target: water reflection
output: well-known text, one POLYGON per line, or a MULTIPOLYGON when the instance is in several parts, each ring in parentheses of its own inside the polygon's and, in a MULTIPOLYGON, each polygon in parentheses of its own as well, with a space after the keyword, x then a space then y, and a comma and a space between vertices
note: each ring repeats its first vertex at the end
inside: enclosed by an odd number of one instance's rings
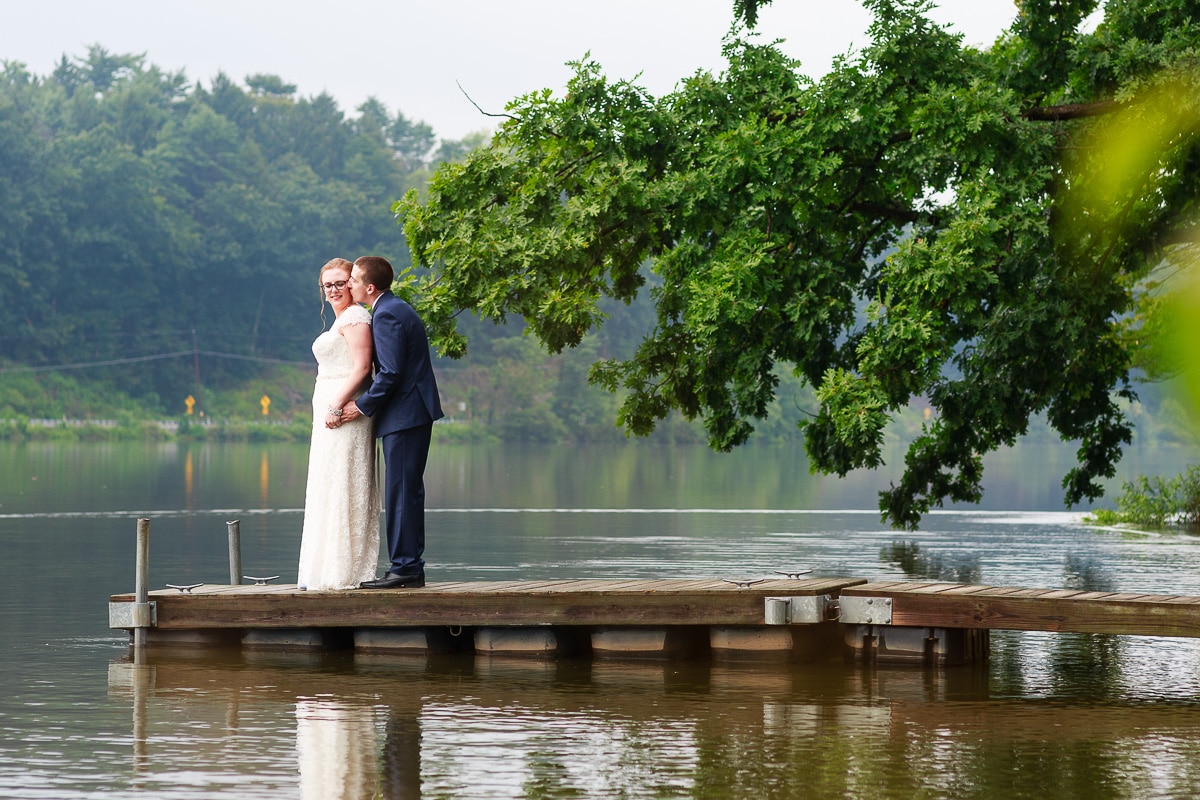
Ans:
POLYGON ((417 800, 421 795, 421 726, 416 712, 411 710, 399 710, 394 707, 388 710, 382 756, 380 760, 382 773, 381 786, 382 797, 386 800, 417 800))
MULTIPOLYGON (((337 700, 330 696, 298 698, 295 705, 296 727, 296 745, 299 769, 300 796, 306 800, 369 800, 374 797, 377 778, 374 711, 371 707, 351 704, 337 700)), ((416 745, 419 753, 419 734, 416 745)))
MULTIPOLYGON (((1189 796, 1200 792, 1200 770, 1190 764, 1200 751, 1200 718, 1194 701, 1131 699, 1127 682, 1114 673, 1094 673, 1088 682, 1111 680, 1108 703, 1081 702, 1068 674, 1044 696, 1009 683, 990 666, 940 670, 860 669, 839 663, 793 667, 757 665, 547 661, 489 658, 266 654, 181 656, 177 653, 139 666, 123 659, 110 668, 110 691, 134 705, 134 762, 139 784, 167 798, 169 781, 187 768, 193 787, 238 785, 238 797, 302 796, 327 798, 508 797, 837 797, 1084 797, 1094 800, 1147 796, 1146 788, 1157 784, 1160 796, 1189 796)), ((1025 645, 1010 641, 1010 656, 1025 645)))
POLYGON ((190 509, 194 508, 193 499, 195 487, 195 469, 193 459, 193 451, 189 449, 186 451, 184 467, 184 475, 183 479, 184 487, 184 509, 190 509))
POLYGON ((932 554, 922 553, 921 546, 917 541, 894 541, 881 549, 880 559, 882 563, 895 565, 900 568, 906 577, 937 581, 976 584, 982 581, 979 555, 969 553, 940 553, 932 554))
POLYGON ((1097 557, 1068 553, 1064 558, 1063 579, 1062 588, 1096 592, 1115 592, 1115 581, 1103 563, 1097 557))
POLYGON ((263 450, 260 457, 259 482, 259 508, 270 508, 269 492, 270 486, 270 473, 268 452, 263 450))
MULTIPOLYGON (((1056 694, 1066 694, 1082 678, 1087 679, 1091 687, 1085 697, 1095 700, 1119 689, 1124 677, 1124 637, 1106 634, 1078 634, 1071 636, 1057 636, 1049 643, 1049 657, 1056 694)), ((1101 561, 1094 557, 1069 553, 1064 557, 1063 588, 1093 592, 1115 592, 1116 582, 1101 561)))
POLYGON ((147 715, 148 701, 153 691, 156 676, 155 667, 146 663, 145 652, 136 653, 136 658, 113 663, 109 665, 108 680, 110 693, 118 693, 125 692, 129 693, 132 712, 132 739, 133 773, 135 778, 145 772, 147 767, 147 715))

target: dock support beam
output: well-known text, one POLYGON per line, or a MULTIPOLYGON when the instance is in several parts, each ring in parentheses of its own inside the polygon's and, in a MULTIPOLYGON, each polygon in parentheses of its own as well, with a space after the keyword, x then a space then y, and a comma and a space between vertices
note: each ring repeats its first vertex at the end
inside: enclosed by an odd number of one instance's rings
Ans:
POLYGON ((476 653, 483 655, 517 655, 551 657, 561 655, 565 649, 556 631, 549 627, 481 627, 474 631, 473 645, 476 653))
POLYGON ((665 628, 630 626, 626 627, 601 627, 592 629, 590 637, 592 655, 597 658, 636 659, 640 658, 653 659, 691 658, 700 653, 708 654, 708 630, 703 627, 690 627, 682 626, 665 628))
MULTIPOLYGON (((463 633, 461 628, 454 629, 445 627, 414 627, 410 628, 358 628, 353 631, 353 643, 356 653, 417 654, 448 653, 460 648, 455 643, 463 633)), ((466 639, 471 640, 469 629, 466 639)))
POLYGON ((150 525, 149 518, 138 518, 137 523, 137 534, 135 572, 135 606, 134 615, 136 626, 133 630, 135 648, 144 648, 146 644, 149 615, 148 584, 149 541, 150 525))
POLYGON ((865 664, 883 663, 924 665, 937 667, 981 663, 988 659, 989 631, 984 629, 938 628, 858 624, 844 625, 844 646, 850 658, 865 664))
POLYGON ((240 538, 240 520, 227 521, 228 537, 229 563, 230 585, 242 585, 242 564, 240 538))

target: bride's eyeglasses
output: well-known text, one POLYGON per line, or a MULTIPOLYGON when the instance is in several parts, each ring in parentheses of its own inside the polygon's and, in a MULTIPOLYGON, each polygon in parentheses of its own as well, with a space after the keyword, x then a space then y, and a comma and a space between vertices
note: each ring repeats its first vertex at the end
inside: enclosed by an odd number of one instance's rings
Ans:
POLYGON ((340 291, 347 285, 348 281, 346 280, 324 283, 319 284, 324 291, 328 292, 336 290, 340 291))

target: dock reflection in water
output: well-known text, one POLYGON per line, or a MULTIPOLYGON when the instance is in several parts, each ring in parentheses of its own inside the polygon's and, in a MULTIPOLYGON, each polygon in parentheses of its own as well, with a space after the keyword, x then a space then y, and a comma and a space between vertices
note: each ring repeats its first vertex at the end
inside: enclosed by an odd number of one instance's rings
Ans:
MULTIPOLYGON (((136 785, 182 797, 178 781, 185 778, 200 797, 223 786, 243 797, 294 796, 330 798, 503 797, 914 797, 1088 797, 1094 799, 1146 796, 1151 786, 1170 787, 1169 797, 1200 793, 1200 714, 1195 704, 1172 699, 1094 704, 1056 697, 1037 698, 1039 677, 1025 674, 1010 686, 998 666, 1022 645, 1012 636, 989 666, 942 670, 862 669, 841 665, 759 665, 545 661, 462 656, 418 657, 281 653, 152 655, 146 665, 123 659, 110 664, 110 694, 133 704, 136 785)), ((1046 664, 1051 677, 1061 668, 1061 654, 1046 664)))

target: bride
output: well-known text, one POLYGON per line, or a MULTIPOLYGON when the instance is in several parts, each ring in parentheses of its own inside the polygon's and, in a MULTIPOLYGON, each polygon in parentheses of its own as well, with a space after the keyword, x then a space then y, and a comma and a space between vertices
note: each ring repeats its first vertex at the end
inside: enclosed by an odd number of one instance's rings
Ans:
POLYGON ((318 278, 324 297, 337 315, 331 327, 314 341, 312 349, 319 365, 312 402, 314 415, 297 583, 301 589, 324 590, 357 588, 360 582, 374 578, 379 558, 379 503, 375 473, 375 442, 369 418, 363 417, 342 424, 342 407, 360 394, 369 381, 372 359, 371 315, 364 307, 353 302, 348 286, 352 262, 337 257, 324 265, 318 278))

